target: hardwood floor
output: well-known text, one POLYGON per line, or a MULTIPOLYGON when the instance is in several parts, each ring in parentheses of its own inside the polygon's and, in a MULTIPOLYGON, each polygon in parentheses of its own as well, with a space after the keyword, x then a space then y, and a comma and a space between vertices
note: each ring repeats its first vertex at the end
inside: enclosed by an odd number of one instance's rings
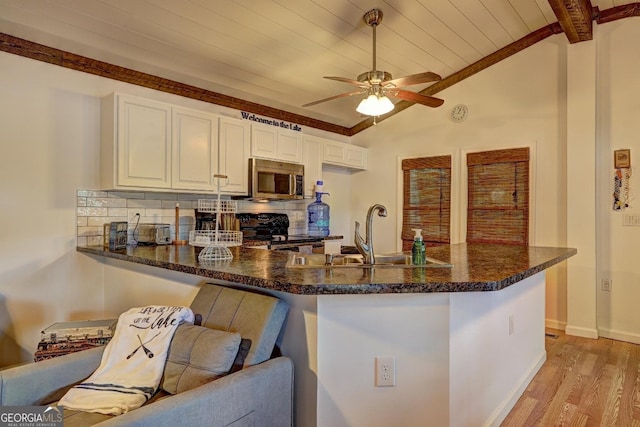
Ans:
POLYGON ((640 427, 640 345, 602 338, 595 340, 565 335, 563 331, 547 330, 548 333, 557 334, 558 338, 546 338, 547 361, 536 375, 501 426, 506 427, 539 426, 605 426, 640 427))

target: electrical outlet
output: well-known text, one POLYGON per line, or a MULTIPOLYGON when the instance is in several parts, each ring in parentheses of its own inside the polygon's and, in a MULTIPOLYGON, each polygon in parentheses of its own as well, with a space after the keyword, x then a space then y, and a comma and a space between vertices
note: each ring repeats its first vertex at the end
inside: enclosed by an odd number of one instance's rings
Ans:
POLYGON ((512 314, 508 316, 508 330, 509 336, 513 335, 514 331, 514 318, 512 314))
POLYGON ((623 217, 623 226, 640 226, 640 215, 638 214, 624 214, 623 217))
POLYGON ((395 357, 375 357, 375 387, 396 387, 396 362, 395 357))
POLYGON ((612 280, 608 278, 603 278, 601 287, 602 291, 605 291, 610 292, 611 290, 612 284, 612 280))

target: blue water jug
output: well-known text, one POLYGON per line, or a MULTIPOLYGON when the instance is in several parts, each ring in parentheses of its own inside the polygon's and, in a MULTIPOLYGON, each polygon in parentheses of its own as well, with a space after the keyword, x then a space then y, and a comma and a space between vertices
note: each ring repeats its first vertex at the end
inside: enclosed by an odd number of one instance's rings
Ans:
POLYGON ((316 200, 308 205, 307 212, 308 210, 308 232, 309 236, 320 237, 324 237, 328 236, 330 232, 329 228, 330 220, 330 206, 322 201, 322 195, 329 193, 322 192, 323 181, 317 181, 315 189, 316 200))

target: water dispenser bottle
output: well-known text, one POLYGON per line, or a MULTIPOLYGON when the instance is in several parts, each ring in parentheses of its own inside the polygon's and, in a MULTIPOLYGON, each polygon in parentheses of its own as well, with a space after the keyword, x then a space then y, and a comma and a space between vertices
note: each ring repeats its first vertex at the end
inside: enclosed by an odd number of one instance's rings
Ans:
POLYGON ((323 192, 323 181, 317 181, 315 188, 315 192, 316 200, 308 205, 308 232, 309 236, 322 237, 329 236, 330 210, 330 206, 322 201, 322 195, 330 193, 323 192))

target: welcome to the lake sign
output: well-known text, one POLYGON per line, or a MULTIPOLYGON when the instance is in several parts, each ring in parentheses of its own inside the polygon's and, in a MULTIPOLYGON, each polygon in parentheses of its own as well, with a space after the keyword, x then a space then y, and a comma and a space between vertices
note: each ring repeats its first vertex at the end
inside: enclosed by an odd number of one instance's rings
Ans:
POLYGON ((243 111, 241 113, 243 119, 278 127, 295 131, 302 132, 302 127, 296 124, 263 117, 243 111))

